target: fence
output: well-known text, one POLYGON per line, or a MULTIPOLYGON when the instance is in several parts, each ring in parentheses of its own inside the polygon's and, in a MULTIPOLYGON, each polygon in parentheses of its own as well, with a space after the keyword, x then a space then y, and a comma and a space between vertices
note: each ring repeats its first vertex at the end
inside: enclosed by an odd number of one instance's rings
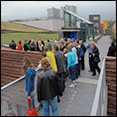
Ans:
POLYGON ((93 104, 91 112, 91 114, 89 115, 94 116, 106 116, 107 112, 107 91, 106 82, 105 67, 105 58, 104 58, 102 63, 101 72, 100 74, 98 83, 95 95, 93 104))

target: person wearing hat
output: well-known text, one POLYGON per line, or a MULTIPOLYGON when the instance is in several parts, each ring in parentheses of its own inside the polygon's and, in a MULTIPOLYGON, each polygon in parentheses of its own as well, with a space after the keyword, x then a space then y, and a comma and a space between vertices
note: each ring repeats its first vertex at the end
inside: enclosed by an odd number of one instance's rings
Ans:
POLYGON ((9 45, 10 48, 12 49, 16 49, 16 44, 14 40, 12 39, 10 44, 9 45))
POLYGON ((29 51, 30 50, 30 46, 29 45, 31 41, 30 39, 28 43, 28 40, 25 40, 24 49, 24 51, 29 51))

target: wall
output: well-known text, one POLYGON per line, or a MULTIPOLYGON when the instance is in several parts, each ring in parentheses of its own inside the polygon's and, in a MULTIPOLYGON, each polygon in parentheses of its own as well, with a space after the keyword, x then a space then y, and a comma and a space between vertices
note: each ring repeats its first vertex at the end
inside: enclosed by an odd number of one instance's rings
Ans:
POLYGON ((1 52, 1 87, 19 78, 24 75, 23 68, 23 60, 24 56, 28 56, 31 60, 35 67, 37 68, 39 63, 39 60, 41 60, 42 56, 40 52, 29 52, 25 51, 11 50, 6 50, 2 49, 1 52))
POLYGON ((108 87, 108 99, 107 106, 108 104, 107 111, 107 116, 116 116, 116 57, 106 57, 106 84, 108 87))

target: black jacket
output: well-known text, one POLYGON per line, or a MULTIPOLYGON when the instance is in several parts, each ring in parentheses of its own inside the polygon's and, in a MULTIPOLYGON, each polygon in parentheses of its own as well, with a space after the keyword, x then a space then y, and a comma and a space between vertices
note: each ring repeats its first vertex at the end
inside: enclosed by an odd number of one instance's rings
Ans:
POLYGON ((16 49, 16 43, 10 43, 9 46, 11 49, 16 49))
MULTIPOLYGON (((39 51, 38 42, 38 40, 36 44, 37 44, 37 51, 39 51)), ((43 45, 44 47, 45 45, 43 40, 42 39, 41 42, 43 45)))
POLYGON ((49 100, 55 98, 53 97, 60 95, 58 96, 62 96, 62 92, 60 86, 59 77, 55 71, 50 69, 47 69, 45 70, 38 75, 37 88, 37 98, 38 102, 41 102, 41 100, 49 100))
POLYGON ((95 62, 100 62, 99 53, 99 52, 98 48, 94 48, 96 49, 93 49, 93 51, 92 55, 94 52, 95 56, 93 56, 94 63, 95 62))
MULTIPOLYGON (((28 45, 24 44, 24 51, 31 50, 26 46, 28 45)), ((31 41, 31 39, 28 44, 29 45, 31 41)))
POLYGON ((35 44, 34 43, 32 44, 31 42, 30 51, 35 51, 35 44), (32 46, 32 47, 31 48, 31 46, 32 46))
POLYGON ((116 46, 110 46, 108 52, 107 56, 111 56, 116 57, 116 46))
POLYGON ((86 49, 86 48, 83 44, 81 46, 83 49, 85 55, 86 49))

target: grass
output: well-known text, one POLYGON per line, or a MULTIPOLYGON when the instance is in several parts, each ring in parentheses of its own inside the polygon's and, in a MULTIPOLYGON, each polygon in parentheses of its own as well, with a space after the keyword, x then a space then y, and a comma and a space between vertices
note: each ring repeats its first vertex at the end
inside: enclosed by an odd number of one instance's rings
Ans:
POLYGON ((31 32, 50 32, 48 31, 43 29, 35 28, 28 26, 20 24, 8 22, 1 22, 1 30, 9 30, 18 31, 31 32))
POLYGON ((34 39, 35 43, 37 42, 39 35, 44 42, 46 39, 54 40, 52 39, 57 38, 58 40, 58 34, 48 34, 44 33, 46 34, 42 33, 2 33, 1 36, 1 44, 5 44, 9 45, 9 44, 13 38, 14 39, 17 46, 20 39, 22 42, 22 47, 24 44, 24 40, 27 39, 27 40, 34 39))

